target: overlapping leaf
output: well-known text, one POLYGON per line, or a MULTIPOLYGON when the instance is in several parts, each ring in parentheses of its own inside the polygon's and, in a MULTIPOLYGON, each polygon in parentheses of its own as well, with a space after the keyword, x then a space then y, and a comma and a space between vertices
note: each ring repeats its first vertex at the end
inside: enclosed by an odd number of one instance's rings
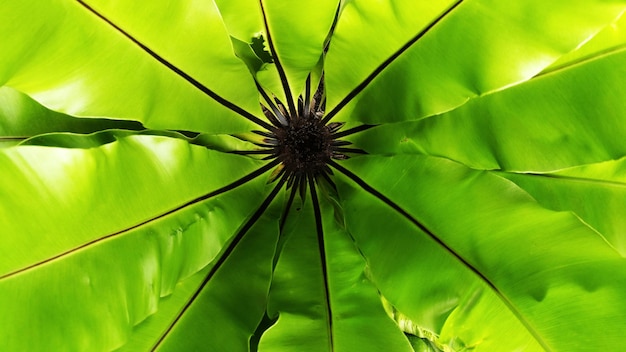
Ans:
POLYGON ((496 1, 462 1, 417 2, 413 1, 395 2, 382 6, 376 1, 360 1, 346 7, 338 24, 327 60, 329 107, 341 106, 345 95, 369 80, 376 79, 355 100, 353 104, 341 110, 340 119, 374 123, 413 120, 446 111, 463 104, 471 98, 521 82, 534 76, 560 56, 570 51, 602 29, 623 10, 623 1, 524 1, 513 4, 496 1), (359 58, 359 65, 352 64, 355 57, 359 58))
POLYGON ((8 87, 1 87, 0 92, 0 147, 15 145, 37 135, 56 132, 90 133, 108 129, 117 129, 138 130, 143 129, 142 124, 130 121, 103 119, 96 119, 76 118, 45 109, 39 104, 24 94, 8 87))
POLYGON ((408 343, 383 310, 376 289, 364 274, 365 263, 348 234, 335 222, 332 208, 326 206, 320 214, 325 221, 321 233, 317 233, 311 203, 307 202, 306 206, 294 217, 289 229, 284 234, 288 239, 278 262, 270 296, 269 313, 279 320, 263 336, 260 342, 259 351, 336 351, 375 350, 410 351, 408 343))
POLYGON ((5 18, 0 29, 1 33, 11 33, 1 42, 0 82, 26 93, 53 109, 74 115, 87 116, 108 116, 142 121, 148 128, 163 129, 178 129, 209 132, 242 132, 250 129, 253 125, 216 101, 189 82, 192 78, 197 86, 203 86, 239 110, 257 112, 259 108, 253 83, 244 64, 232 55, 232 48, 216 9, 210 1, 199 6, 198 2, 190 1, 173 3, 162 1, 147 7, 135 2, 89 2, 85 5, 77 1, 57 0, 48 2, 28 1, 1 4, 0 10, 5 18), (112 24, 124 27, 127 35, 140 37, 134 42, 86 7, 91 6, 116 20, 112 24), (161 63, 139 45, 150 46, 153 53, 160 50, 161 63), (188 74, 183 78, 177 69, 188 74))
POLYGON ((618 51, 553 74, 542 76, 506 90, 478 98, 452 111, 417 121, 388 124, 365 132, 355 140, 358 145, 372 153, 422 153, 447 157, 479 169, 497 169, 535 171, 546 171, 618 158, 626 153, 626 145, 622 142, 626 136, 626 128, 622 122, 626 106, 622 98, 626 92, 622 80, 626 59, 626 52, 618 51))
POLYGON ((0 339, 6 348, 16 350, 69 349, 81 350, 97 348, 110 349, 122 345, 135 325, 157 310, 159 298, 172 292, 177 282, 207 265, 255 205, 235 201, 242 197, 258 197, 258 188, 254 184, 206 199, 198 199, 225 186, 234 178, 242 176, 257 165, 250 159, 211 151, 190 145, 182 140, 148 136, 130 136, 92 149, 71 149, 31 146, 2 149, 3 180, 0 193, 4 205, 0 212, 0 222, 3 226, 0 273, 0 293, 4 322, 0 339), (30 331, 29 338, 24 338, 24 331, 30 331))
MULTIPOLYGON (((382 211, 380 201, 362 192, 349 191, 343 198, 360 201, 345 202, 347 228, 355 233, 372 265, 372 270, 382 292, 406 314, 419 318, 426 314, 447 316, 452 311, 469 309, 459 301, 471 306, 472 314, 483 310, 483 320, 496 303, 502 307, 496 312, 509 311, 508 319, 498 320, 500 324, 522 324, 525 332, 531 335, 517 341, 531 350, 577 350, 577 346, 593 343, 596 348, 609 349, 619 341, 618 335, 609 334, 598 340, 591 338, 607 331, 617 332, 624 321, 617 317, 624 308, 615 300, 626 287, 626 274, 622 257, 596 232, 570 213, 554 213, 542 208, 528 195, 513 184, 486 172, 477 172, 443 159, 421 156, 398 156, 385 158, 363 157, 347 162, 353 171, 362 175, 367 183, 382 191, 408 213, 404 220, 400 218, 378 225, 370 212, 382 211), (419 266, 424 270, 443 267, 435 272, 444 276, 445 280, 436 275, 430 281, 425 273, 413 276, 400 268, 419 266), (414 292, 437 292, 426 299, 435 299, 437 304, 421 305, 414 292), (576 336, 581 325, 592 335, 565 340, 562 336, 576 336), (392 180, 380 171, 389 169, 403 171, 392 180), (480 290, 492 291, 499 299, 480 298, 480 290), (382 245, 386 252, 405 253, 391 259, 380 253, 382 245), (410 222, 409 217, 422 224, 423 229, 410 222), (401 246, 414 242, 412 249, 401 246), (380 241, 379 236, 386 236, 388 241, 380 241), (531 348, 530 339, 536 342, 535 348, 531 348), (427 311, 437 306, 441 311, 427 311), (398 267, 394 261, 401 261, 398 267)), ((482 328, 472 325, 473 342, 460 335, 466 346, 475 346, 478 350, 515 349, 510 335, 496 335, 488 327, 482 336, 476 333, 482 328)))
POLYGON ((27 94, 53 111, 8 88, 2 88, 0 134, 10 145, 39 134, 27 144, 0 150, 0 225, 0 309, 3 313, 0 342, 8 350, 199 350, 400 350, 411 349, 401 332, 427 331, 433 345, 455 350, 500 351, 542 351, 615 350, 622 340, 625 285, 623 220, 624 92, 621 82, 625 60, 620 15, 626 7, 624 1, 395 1, 333 1, 293 3, 274 1, 156 1, 152 2, 53 0, 1 4, 0 33, 10 33, 0 44, 0 82, 27 94), (324 67, 329 120, 381 124, 349 138, 371 154, 334 165, 338 194, 331 189, 294 202, 283 229, 277 185, 266 185, 267 162, 223 152, 250 146, 220 133, 244 132, 268 126, 258 104, 254 77, 271 96, 297 98, 311 70, 314 83, 324 67), (262 35, 273 60, 251 67, 241 52, 256 55, 249 43, 262 35), (395 326, 384 313, 382 301, 389 302, 411 327, 395 326), (56 132, 97 133, 86 137, 56 132))

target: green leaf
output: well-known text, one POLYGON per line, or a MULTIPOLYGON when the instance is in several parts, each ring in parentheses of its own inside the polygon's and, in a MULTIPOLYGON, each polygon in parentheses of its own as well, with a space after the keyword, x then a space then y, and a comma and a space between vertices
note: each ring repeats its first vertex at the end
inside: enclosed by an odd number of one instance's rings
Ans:
POLYGON ((270 351, 616 351, 623 345, 626 280, 623 227, 626 94, 621 79, 624 75, 623 0, 494 1, 490 0, 280 2, 275 0, 181 1, 28 0, 0 3, 0 87, 0 168, 0 313, 0 346, 9 351, 177 351, 181 350, 270 351))
POLYGON ((381 154, 394 153, 420 153, 443 156, 479 169, 499 169, 523 171, 547 171, 618 158, 626 153, 626 145, 622 142, 626 137, 626 126, 621 123, 626 106, 622 98, 626 93, 621 78, 625 72, 626 52, 619 51, 552 74, 545 75, 510 88, 475 99, 452 111, 417 121, 388 124, 365 132, 354 140, 357 145, 371 153, 381 154))
POLYGON ((131 340, 118 351, 131 351, 155 349, 164 350, 222 349, 226 348, 230 351, 248 351, 247 341, 254 331, 265 309, 271 274, 271 262, 276 244, 276 223, 271 216, 267 216, 255 225, 227 259, 220 271, 212 274, 216 264, 212 263, 200 272, 181 282, 171 296, 163 297, 159 303, 159 311, 136 327, 131 340), (232 282, 231 276, 245 275, 246 281, 232 282), (203 319, 209 315, 211 319, 203 319))
POLYGON ((148 350, 153 347, 182 309, 189 301, 202 283, 211 267, 207 267, 190 277, 179 282, 172 294, 168 296, 162 297, 159 301, 159 308, 157 312, 135 327, 129 341, 116 351, 120 352, 129 351, 141 351, 148 350))
POLYGON ((273 281, 268 309, 270 315, 278 320, 261 338, 259 351, 334 351, 375 350, 411 351, 407 341, 385 313, 375 288, 364 274, 365 263, 347 232, 336 223, 332 208, 326 206, 320 214, 323 221, 322 233, 317 233, 310 200, 288 223, 284 235, 287 239, 277 264, 273 281), (370 326, 377 326, 371 331, 370 326))
POLYGON ((43 3, 36 1, 24 1, 17 4, 3 3, 0 8, 5 17, 0 32, 13 34, 0 44, 0 51, 5 53, 0 62, 0 84, 4 84, 25 92, 52 109, 76 116, 111 116, 142 121, 147 127, 158 129, 179 129, 209 132, 237 132, 249 130, 253 126, 223 104, 240 105, 237 109, 260 114, 253 83, 244 64, 232 55, 232 46, 214 5, 210 1, 201 6, 194 2, 194 11, 188 11, 191 1, 179 2, 175 5, 165 1, 154 3, 149 7, 124 1, 112 2, 89 1, 87 6, 77 1, 54 1, 43 3), (115 19, 114 25, 125 28, 124 34, 90 11, 88 5, 115 19), (197 84, 226 100, 222 105, 189 83, 190 77, 197 84), (152 50, 154 54, 148 54, 141 48, 140 44, 152 50), (183 70, 189 75, 184 77, 173 69, 183 70), (138 42, 130 41, 126 34, 134 37, 138 42))
POLYGON ((230 177, 250 172, 256 165, 251 159, 207 150, 176 139, 146 136, 132 136, 93 149, 68 149, 28 146, 2 150, 0 160, 5 178, 0 187, 0 197, 12 205, 0 208, 0 221, 3 225, 0 254, 3 259, 0 265, 0 303, 4 318, 11 325, 4 325, 0 337, 4 347, 13 350, 70 349, 111 349, 122 345, 135 325, 157 310, 159 297, 170 294, 179 280, 194 273, 209 263, 229 236, 251 210, 249 203, 223 207, 238 198, 258 194, 252 182, 232 192, 202 199, 212 192, 228 184, 230 177), (22 339, 22 331, 32 331, 31 339, 22 339), (218 164, 227 174, 211 172, 218 164), (186 183, 178 182, 184 172, 186 183), (34 212, 32 199, 38 199, 34 212), (69 333, 73 340, 65 339, 69 333))
POLYGON ((172 330, 168 332, 159 346, 159 350, 171 351, 190 350, 209 350, 248 351, 248 341, 253 334, 265 311, 267 295, 271 278, 271 264, 276 244, 277 224, 274 216, 269 216, 255 224, 236 248, 227 258, 221 269, 206 283, 209 276, 205 276, 203 283, 197 290, 198 294, 192 305, 185 307, 176 320, 168 320, 174 325, 172 330), (245 280, 233 280, 233 277, 245 277, 245 280))
POLYGON ((580 217, 583 221, 601 234, 622 256, 626 256, 626 239, 622 230, 626 224, 622 215, 623 205, 626 200, 626 180, 624 176, 625 162, 623 158, 621 159, 570 168, 548 173, 503 173, 502 175, 511 180, 528 192, 544 206, 557 211, 570 211, 580 217))
POLYGON ((266 33, 275 47, 275 60, 279 60, 286 73, 289 85, 292 89, 292 95, 294 99, 304 90, 306 78, 319 61, 340 3, 336 0, 323 0, 312 2, 300 2, 288 3, 278 0, 265 0, 261 2, 267 24, 266 33))
POLYGON ((542 75, 571 65, 575 65, 605 54, 623 49, 626 42, 626 32, 623 30, 626 23, 626 17, 623 12, 619 18, 605 28, 573 51, 561 57, 551 65, 542 71, 542 75))
POLYGON ((261 73, 257 78, 265 88, 269 89, 284 102, 288 93, 295 102, 299 95, 304 91, 306 78, 319 61, 337 14, 339 2, 335 0, 326 0, 314 2, 293 2, 289 3, 273 0, 260 1, 256 0, 244 0, 230 1, 216 0, 226 26, 234 37, 241 41, 251 44, 261 36, 264 41, 265 50, 270 54, 275 65, 264 68, 271 71, 269 75, 261 73), (275 78, 279 78, 283 82, 288 82, 287 86, 278 86, 275 78))
POLYGON ((77 118, 51 111, 43 107, 26 95, 8 87, 0 87, 0 147, 5 147, 17 144, 31 137, 41 134, 55 132, 90 133, 113 128, 135 130, 143 129, 140 123, 130 121, 103 119, 95 119, 77 118))
MULTIPOLYGON (((440 318, 450 317, 456 326, 459 314, 469 316, 463 323, 473 327, 466 337, 459 328, 453 333, 465 346, 483 350, 512 350, 521 344, 530 350, 577 350, 577 346, 592 346, 608 350, 620 340, 614 333, 626 327, 626 322, 619 318, 619 312, 626 308, 615 300, 626 287, 626 275, 623 259, 601 236, 572 214, 552 212, 541 207, 530 196, 508 181, 487 172, 474 171, 448 160, 424 156, 395 156, 386 158, 362 157, 349 160, 346 164, 370 186, 397 202, 393 204, 406 212, 383 224, 374 214, 386 209, 380 200, 346 185, 339 188, 341 197, 352 201, 344 203, 348 231, 355 233, 357 243, 370 260, 375 282, 391 303, 414 320, 422 322, 423 309, 442 307, 440 318), (429 298, 437 301, 423 306, 414 292, 439 292, 429 298), (434 270, 440 274, 428 281, 425 274, 413 276, 413 270, 434 270), (495 310, 499 320, 476 325, 470 324, 486 317, 495 310), (389 178, 382 170, 403 170, 393 178, 389 178), (513 335, 498 333, 499 329, 517 332, 513 335), (384 256, 388 252, 396 253, 394 257, 384 256), (586 334, 579 334, 584 325, 586 334), (406 240, 391 240, 404 236, 406 240), (411 272, 400 268, 412 267, 411 272), (386 241, 378 239, 384 234, 386 241)), ((391 219, 385 212, 381 217, 391 219)))
POLYGON ((413 120, 444 112, 464 104, 472 98, 519 83, 532 77, 554 61, 600 30, 623 11, 623 1, 522 1, 513 3, 497 1, 455 1, 417 2, 409 0, 378 7, 376 1, 350 2, 344 9, 328 56, 327 65, 329 105, 333 110, 344 103, 344 96, 361 92, 361 84, 375 78, 350 105, 341 110, 340 119, 374 123, 413 120), (352 64, 355 57, 359 58, 359 65, 352 64), (385 61, 396 55, 397 59, 390 62, 385 61))

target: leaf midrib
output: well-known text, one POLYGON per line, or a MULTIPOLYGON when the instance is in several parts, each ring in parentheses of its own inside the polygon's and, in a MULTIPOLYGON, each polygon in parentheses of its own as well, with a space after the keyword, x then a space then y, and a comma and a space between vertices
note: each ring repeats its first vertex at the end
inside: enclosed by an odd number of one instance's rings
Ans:
POLYGON ((13 270, 0 276, 0 281, 7 279, 61 259, 67 256, 86 249, 105 241, 119 236, 147 225, 155 221, 174 214, 184 209, 215 197, 234 189, 260 176, 268 171, 278 164, 278 160, 274 160, 239 179, 231 183, 216 190, 195 198, 185 203, 160 214, 138 223, 115 232, 104 235, 82 244, 52 256, 16 270, 13 270))
POLYGON ((222 266, 226 263, 237 246, 243 239, 248 232, 262 216, 282 188, 287 179, 285 174, 274 187, 270 193, 266 196, 261 204, 252 215, 237 232, 233 237, 231 241, 218 255, 217 259, 205 277, 203 281, 197 288, 184 306, 168 326, 166 330, 161 334, 151 350, 152 351, 157 350, 177 324, 185 313, 192 305, 222 266))
POLYGON ((208 96, 218 103, 248 120, 264 128, 268 129, 272 128, 270 124, 260 119, 253 114, 226 99, 207 87, 175 65, 154 51, 104 15, 89 5, 83 0, 76 0, 81 6, 104 22, 140 48, 158 62, 208 96))
POLYGON ((414 226, 423 232, 440 247, 458 261, 489 287, 533 337, 542 348, 547 352, 549 352, 553 350, 534 327, 516 307, 513 303, 495 284, 478 269, 446 243, 438 236, 403 208, 352 172, 337 163, 331 162, 330 165, 346 177, 352 180, 364 190, 394 210, 399 215, 405 218, 414 226))
POLYGON ((406 43, 396 51, 382 63, 358 85, 351 91, 331 110, 327 114, 322 121, 326 123, 332 119, 336 115, 351 101, 362 91, 380 74, 391 64, 415 44, 435 26, 461 4, 465 0, 457 0, 437 17, 422 29, 406 43))

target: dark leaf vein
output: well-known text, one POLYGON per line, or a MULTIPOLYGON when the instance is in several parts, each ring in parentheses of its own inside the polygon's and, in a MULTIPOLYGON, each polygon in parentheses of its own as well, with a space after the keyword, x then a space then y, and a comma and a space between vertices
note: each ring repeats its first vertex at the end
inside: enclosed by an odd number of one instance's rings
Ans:
POLYGON ((326 254, 323 227, 319 201, 315 187, 315 179, 312 177, 309 178, 309 186, 313 205, 315 220, 319 254, 320 254, 320 259, 324 285, 324 295, 328 322, 327 331, 329 338, 329 350, 334 351, 333 320, 332 310, 331 306, 329 285, 328 266, 326 254))
POLYGON ((237 246, 252 227, 261 217, 282 187, 288 177, 283 176, 270 193, 264 200, 254 213, 244 224, 239 230, 211 268, 207 274, 203 281, 178 314, 172 321, 151 350, 153 351, 157 349, 185 313, 197 298, 217 272, 228 259, 237 246))
POLYGON ((526 328, 541 346, 547 351, 552 350, 546 342, 532 325, 496 285, 477 268, 435 234, 423 224, 400 206, 371 186, 358 176, 342 166, 331 160, 329 164, 334 168, 357 184, 364 190, 380 200, 406 219, 423 232, 432 240, 461 263, 464 266, 472 272, 491 288, 494 292, 517 318, 526 328))
POLYGON ((250 121, 267 129, 272 129, 271 125, 231 102, 216 93, 204 85, 151 49, 109 19, 82 0, 77 0, 77 2, 90 12, 108 24, 139 47, 149 55, 205 94, 213 99, 220 104, 250 121))
POLYGON ((279 74, 288 105, 290 115, 293 117, 297 116, 297 112, 291 90, 287 79, 285 70, 281 63, 276 51, 276 50, 270 31, 266 11, 263 4, 263 0, 259 0, 260 5, 263 18, 264 25, 271 54, 272 54, 275 65, 279 74))
POLYGON ((464 1, 462 0, 458 0, 418 33, 380 65, 362 82, 356 87, 342 100, 324 117, 323 122, 326 123, 332 119, 338 112, 362 91, 387 67, 402 54, 411 47, 431 29, 458 6, 464 1))
POLYGON ((71 254, 125 233, 143 226, 181 210, 185 208, 221 194, 234 189, 250 181, 263 174, 278 164, 280 161, 276 159, 245 176, 221 188, 196 198, 168 211, 134 225, 110 234, 108 234, 45 259, 25 267, 5 274, 0 276, 0 280, 25 272, 49 263, 67 256, 71 254))

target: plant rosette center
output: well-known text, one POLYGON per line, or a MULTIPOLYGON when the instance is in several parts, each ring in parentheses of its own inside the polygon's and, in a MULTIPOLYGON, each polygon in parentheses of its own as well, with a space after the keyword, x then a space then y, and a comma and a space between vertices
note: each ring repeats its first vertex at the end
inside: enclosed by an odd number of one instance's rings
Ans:
POLYGON ((265 116, 271 124, 265 131, 252 130, 252 133, 265 137, 260 141, 252 142, 262 149, 238 152, 244 154, 266 154, 265 160, 275 159, 274 165, 280 163, 270 177, 270 183, 284 176, 289 189, 294 183, 302 187, 302 194, 306 188, 306 183, 323 178, 334 187, 334 183, 330 177, 333 173, 329 166, 334 163, 331 159, 340 160, 348 159, 350 154, 365 154, 364 150, 349 147, 352 143, 342 138, 372 127, 371 125, 364 125, 339 132, 345 124, 340 122, 330 122, 324 116, 325 100, 323 76, 315 93, 311 94, 310 76, 307 80, 306 92, 297 98, 297 104, 293 101, 289 103, 289 110, 278 98, 271 99, 265 91, 261 90, 267 104, 260 103, 265 116))
POLYGON ((324 167, 330 159, 332 155, 332 136, 329 128, 316 118, 298 118, 289 125, 277 130, 275 133, 278 144, 277 149, 277 153, 283 164, 287 172, 303 173, 316 175, 323 172, 324 167))

